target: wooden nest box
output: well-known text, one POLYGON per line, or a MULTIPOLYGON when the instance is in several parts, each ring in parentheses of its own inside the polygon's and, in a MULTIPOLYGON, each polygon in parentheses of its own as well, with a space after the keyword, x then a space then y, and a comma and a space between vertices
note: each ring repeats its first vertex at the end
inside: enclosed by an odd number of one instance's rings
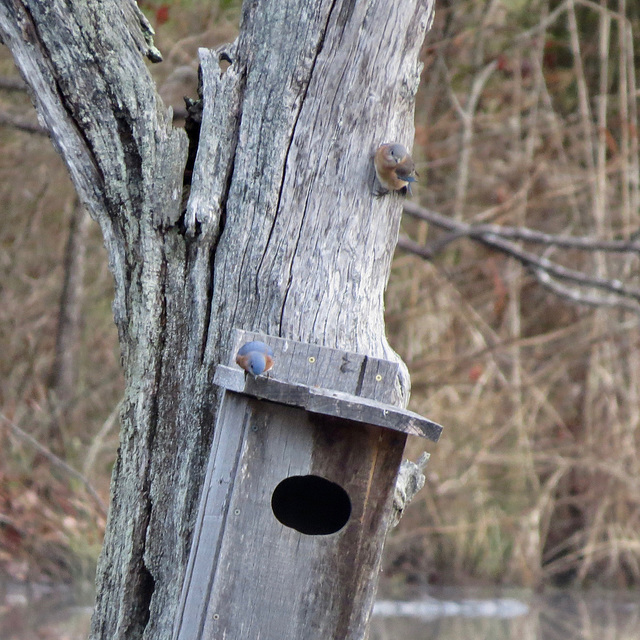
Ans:
POLYGON ((395 481, 408 433, 437 441, 442 427, 411 412, 393 406, 399 364, 328 348, 236 330, 229 366, 219 365, 214 382, 226 390, 219 413, 174 634, 175 640, 354 640, 364 638, 376 591, 381 553, 391 515, 395 481), (273 348, 275 365, 268 374, 254 378, 235 365, 234 356, 240 346, 256 339, 273 348))

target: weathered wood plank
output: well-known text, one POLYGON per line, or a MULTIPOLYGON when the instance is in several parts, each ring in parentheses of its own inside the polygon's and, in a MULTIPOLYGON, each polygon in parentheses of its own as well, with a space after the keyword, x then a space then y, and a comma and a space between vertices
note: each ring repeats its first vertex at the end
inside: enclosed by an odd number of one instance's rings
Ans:
POLYGON ((218 418, 221 424, 227 423, 241 426, 234 429, 216 429, 212 446, 212 451, 203 487, 197 521, 194 530, 192 549, 187 567, 175 629, 190 629, 189 633, 182 631, 181 640, 201 638, 200 634, 201 628, 185 621, 203 620, 219 556, 219 547, 228 513, 230 497, 233 488, 246 427, 246 403, 230 395, 221 407, 218 418))
POLYGON ((206 529, 209 517, 220 518, 222 523, 195 535, 190 568, 205 563, 212 573, 192 572, 187 605, 173 635, 178 640, 198 640, 202 638, 224 638, 228 640, 300 638, 315 640, 364 638, 376 588, 380 557, 379 550, 386 534, 395 479, 406 436, 402 433, 328 418, 321 421, 299 409, 228 393, 224 400, 222 436, 216 440, 202 500, 203 516, 201 523, 206 529), (305 535, 282 524, 274 515, 270 502, 275 489, 283 479, 311 474, 341 485, 351 499, 352 511, 345 527, 330 535, 305 535), (242 442, 239 458, 228 454, 240 437, 242 442), (219 549, 218 562, 210 563, 210 549, 219 549), (224 511, 220 506, 219 486, 224 485, 224 511), (225 479, 234 476, 233 485, 225 485, 225 479), (230 447, 223 442, 227 437, 235 444, 230 447))
POLYGON ((282 404, 299 407, 311 412, 391 429, 410 435, 425 437, 435 442, 439 439, 442 430, 442 426, 413 412, 358 396, 329 389, 285 382, 272 377, 260 376, 254 378, 241 370, 219 365, 214 376, 214 383, 231 391, 282 404))
POLYGON ((235 354, 242 344, 256 340, 264 342, 274 349, 274 367, 270 375, 281 380, 308 386, 316 386, 334 389, 388 403, 392 403, 395 397, 395 387, 400 370, 399 363, 338 349, 334 349, 254 332, 235 329, 228 361, 230 366, 235 367, 235 354))

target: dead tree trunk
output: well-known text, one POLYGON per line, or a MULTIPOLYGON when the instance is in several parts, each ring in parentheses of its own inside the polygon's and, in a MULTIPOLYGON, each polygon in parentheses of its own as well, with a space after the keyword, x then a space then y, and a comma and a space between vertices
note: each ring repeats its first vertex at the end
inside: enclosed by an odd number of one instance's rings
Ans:
MULTIPOLYGON (((373 198, 372 150, 384 140, 412 145, 414 97, 421 72, 416 58, 432 16, 433 0, 245 0, 239 38, 224 51, 202 51, 203 118, 186 215, 180 209, 188 142, 183 132, 173 129, 140 54, 158 62, 150 27, 132 0, 0 0, 0 30, 29 86, 40 116, 65 160, 79 193, 103 231, 115 283, 114 317, 118 328, 126 381, 120 449, 113 476, 111 509, 98 574, 98 593, 91 637, 104 639, 169 638, 190 547, 192 529, 218 401, 212 378, 216 364, 228 360, 233 326, 385 358, 397 358, 386 342, 383 318, 383 296, 397 235, 402 203, 397 197, 373 198), (223 56, 233 62, 223 73, 218 63, 223 56)), ((408 375, 397 379, 396 403, 405 404, 408 396, 408 375)))

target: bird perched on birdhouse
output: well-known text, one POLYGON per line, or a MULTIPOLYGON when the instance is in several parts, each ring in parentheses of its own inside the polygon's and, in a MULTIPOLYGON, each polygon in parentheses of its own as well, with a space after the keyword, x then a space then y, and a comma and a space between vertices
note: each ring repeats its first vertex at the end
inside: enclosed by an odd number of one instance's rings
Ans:
POLYGON ((411 195, 411 183, 416 181, 415 165, 408 151, 401 143, 386 143, 379 146, 375 153, 374 162, 376 174, 380 188, 375 191, 375 196, 381 196, 391 191, 398 191, 405 195, 411 195))
POLYGON ((274 361, 274 352, 268 345, 260 341, 254 341, 244 344, 238 351, 236 357, 236 363, 247 372, 255 377, 267 372, 273 367, 274 361))

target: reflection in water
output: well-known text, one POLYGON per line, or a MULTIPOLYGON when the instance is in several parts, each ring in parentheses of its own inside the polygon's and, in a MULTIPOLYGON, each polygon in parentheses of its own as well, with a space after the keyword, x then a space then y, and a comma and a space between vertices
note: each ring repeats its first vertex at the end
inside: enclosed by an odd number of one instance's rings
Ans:
POLYGON ((375 603, 373 615, 384 617, 397 617, 401 616, 432 620, 443 617, 461 617, 472 618, 476 617, 489 618, 512 618, 525 615, 529 612, 529 606, 522 601, 510 598, 479 599, 441 600, 431 597, 423 600, 409 601, 379 600, 375 603))
MULTIPOLYGON (((640 596, 632 592, 556 592, 540 596, 524 593, 490 593, 457 589, 431 591, 426 595, 403 601, 381 600, 376 604, 369 640, 638 640, 640 636, 640 596)), ((85 640, 88 634, 91 610, 89 606, 79 606, 78 595, 68 591, 39 592, 36 588, 10 588, 0 583, 0 640, 85 640)), ((90 594, 81 599, 90 601, 90 594)))
POLYGON ((54 588, 42 585, 5 585, 0 579, 0 640, 85 640, 88 635, 92 607, 79 605, 81 599, 92 599, 90 595, 84 598, 68 587, 54 588))
POLYGON ((372 623, 370 640, 601 640, 637 640, 640 636, 640 602, 638 593, 626 592, 557 592, 540 596, 530 594, 516 598, 483 598, 481 593, 458 590, 447 590, 438 594, 438 598, 428 597, 406 603, 378 603, 372 623), (418 617, 409 617, 405 614, 413 610, 418 617))

